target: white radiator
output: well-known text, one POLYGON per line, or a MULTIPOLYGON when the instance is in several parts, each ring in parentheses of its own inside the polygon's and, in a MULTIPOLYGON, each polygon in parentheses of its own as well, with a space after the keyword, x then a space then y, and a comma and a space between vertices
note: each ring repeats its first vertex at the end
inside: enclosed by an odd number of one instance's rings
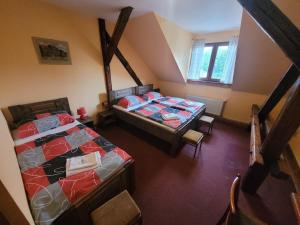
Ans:
POLYGON ((221 116, 222 112, 223 112, 223 108, 226 101, 225 100, 209 98, 208 97, 196 96, 187 96, 187 100, 188 99, 206 104, 206 112, 212 114, 219 116, 221 116))

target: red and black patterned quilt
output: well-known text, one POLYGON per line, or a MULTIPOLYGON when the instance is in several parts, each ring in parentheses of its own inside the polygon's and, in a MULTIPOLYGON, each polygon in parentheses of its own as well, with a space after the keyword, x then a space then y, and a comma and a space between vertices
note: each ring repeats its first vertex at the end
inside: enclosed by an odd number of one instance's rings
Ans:
POLYGON ((41 225, 47 225, 51 223, 77 200, 93 190, 114 173, 118 169, 125 165, 131 158, 126 152, 111 143, 91 129, 81 124, 65 131, 53 134, 16 146, 16 152, 25 188, 30 204, 35 223, 41 225), (102 166, 95 169, 80 173, 67 177, 65 171, 67 158, 82 155, 97 151, 101 154, 102 166))
POLYGON ((175 108, 193 113, 195 113, 205 106, 205 104, 203 103, 190 100, 176 97, 167 96, 153 101, 157 103, 159 103, 158 104, 173 108, 175 108))
POLYGON ((190 112, 183 110, 169 107, 153 102, 149 103, 149 104, 142 106, 135 110, 135 114, 136 113, 143 116, 160 123, 172 128, 176 129, 177 128, 183 124, 191 118, 193 114, 190 112), (175 115, 176 115, 176 119, 172 119, 168 120, 163 119, 163 115, 165 114, 169 114, 171 113, 175 115))

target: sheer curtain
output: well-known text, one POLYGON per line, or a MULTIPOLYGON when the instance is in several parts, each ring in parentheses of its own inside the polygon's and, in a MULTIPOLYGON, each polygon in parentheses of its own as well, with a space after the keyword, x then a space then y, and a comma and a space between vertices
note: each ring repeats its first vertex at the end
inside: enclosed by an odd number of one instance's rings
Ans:
POLYGON ((205 44, 205 40, 194 40, 193 43, 192 48, 192 52, 191 56, 190 65, 188 73, 188 79, 199 79, 200 77, 200 73, 202 64, 203 54, 205 44))
POLYGON ((232 84, 233 80, 234 71, 236 58, 237 49, 238 41, 238 36, 233 36, 229 41, 228 52, 227 57, 225 63, 224 71, 222 76, 220 80, 221 83, 230 84, 232 84))

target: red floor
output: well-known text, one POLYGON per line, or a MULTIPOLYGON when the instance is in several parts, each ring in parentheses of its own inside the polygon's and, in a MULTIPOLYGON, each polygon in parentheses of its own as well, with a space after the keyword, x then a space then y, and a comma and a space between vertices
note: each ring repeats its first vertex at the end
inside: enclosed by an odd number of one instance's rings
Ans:
MULTIPOLYGON (((205 138, 202 150, 197 160, 193 160, 193 147, 185 145, 177 157, 172 158, 161 150, 166 146, 151 137, 137 130, 132 131, 127 128, 121 127, 115 125, 100 131, 102 135, 132 155, 136 161, 136 192, 132 195, 142 210, 145 225, 213 225, 217 222, 228 204, 228 195, 231 183, 234 177, 238 172, 244 174, 248 166, 249 134, 242 129, 216 122, 212 135, 205 138)), ((294 189, 291 180, 278 180, 269 176, 259 190, 257 196, 248 195, 241 192, 239 204, 240 208, 272 225, 295 225, 296 221, 293 213, 289 195, 294 189)))

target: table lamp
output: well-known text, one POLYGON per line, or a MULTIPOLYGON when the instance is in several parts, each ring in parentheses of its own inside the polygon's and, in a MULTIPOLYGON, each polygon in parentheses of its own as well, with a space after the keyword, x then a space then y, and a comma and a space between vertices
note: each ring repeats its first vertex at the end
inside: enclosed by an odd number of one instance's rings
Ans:
POLYGON ((80 119, 83 120, 87 118, 87 113, 85 107, 81 107, 77 109, 77 114, 80 115, 80 119))

